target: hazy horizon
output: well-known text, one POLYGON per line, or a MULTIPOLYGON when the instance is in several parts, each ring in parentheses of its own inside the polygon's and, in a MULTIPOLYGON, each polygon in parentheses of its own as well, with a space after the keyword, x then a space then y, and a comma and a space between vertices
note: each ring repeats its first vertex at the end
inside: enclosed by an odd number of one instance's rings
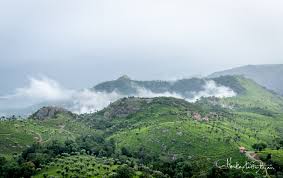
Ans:
POLYGON ((103 81, 115 79, 122 75, 126 74, 136 80, 152 80, 156 79, 167 80, 197 76, 204 76, 214 72, 250 64, 275 64, 282 63, 282 45, 283 36, 281 32, 283 28, 281 21, 283 21, 282 2, 278 0, 266 1, 248 1, 217 0, 212 2, 207 0, 192 2, 182 0, 172 1, 134 1, 130 0, 114 1, 103 1, 99 0, 82 2, 74 1, 41 1, 31 0, 23 1, 13 0, 0 2, 0 81, 5 84, 0 89, 0 94, 10 93, 17 88, 26 86, 31 78, 36 78, 44 76, 55 80, 68 88, 78 89, 91 87, 103 81))
POLYGON ((160 178, 199 177, 282 177, 283 173, 283 21, 283 0, 277 0, 81 0, 0 0, 0 173, 0 178, 19 177, 109 177, 113 178, 128 177, 156 177, 160 178))

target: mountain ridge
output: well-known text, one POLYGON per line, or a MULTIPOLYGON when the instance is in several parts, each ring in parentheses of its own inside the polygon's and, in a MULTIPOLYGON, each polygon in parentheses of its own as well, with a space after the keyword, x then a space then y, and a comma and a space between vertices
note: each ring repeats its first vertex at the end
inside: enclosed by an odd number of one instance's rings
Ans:
POLYGON ((213 78, 221 76, 230 75, 242 75, 253 80, 259 84, 282 95, 283 95, 283 78, 280 76, 283 76, 283 64, 265 64, 261 65, 250 65, 242 66, 225 70, 221 71, 215 72, 208 76, 209 78, 213 78))
POLYGON ((165 81, 159 80, 145 81, 133 80, 128 77, 126 79, 123 76, 115 80, 103 82, 94 86, 91 90, 102 92, 106 92, 110 93, 113 92, 117 92, 126 95, 133 95, 137 93, 139 88, 146 89, 154 93, 162 93, 166 92, 175 93, 179 94, 186 98, 192 97, 194 93, 198 92, 204 89, 205 84, 209 81, 215 82, 216 86, 232 87, 231 89, 238 93, 238 94, 242 93, 244 89, 239 85, 237 87, 237 82, 234 78, 230 76, 226 76, 215 78, 199 78, 193 77, 195 78, 182 79, 174 81, 165 81))

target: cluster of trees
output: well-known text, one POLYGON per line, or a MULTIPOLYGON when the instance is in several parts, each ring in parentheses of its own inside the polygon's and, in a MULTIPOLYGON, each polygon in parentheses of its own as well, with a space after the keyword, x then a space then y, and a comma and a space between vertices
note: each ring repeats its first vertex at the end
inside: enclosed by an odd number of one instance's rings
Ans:
MULTIPOLYGON (((122 147, 121 150, 121 155, 127 156, 128 157, 132 157, 138 160, 139 164, 141 165, 147 165, 147 166, 152 168, 156 172, 151 172, 151 175, 157 175, 154 177, 176 177, 180 178, 185 177, 190 177, 192 176, 194 171, 193 166, 190 162, 184 159, 180 159, 180 158, 175 160, 169 159, 163 160, 156 156, 154 156, 148 151, 147 151, 142 147, 136 151, 132 152, 127 149, 128 148, 122 147)), ((147 167, 145 166, 141 166, 141 171, 145 172, 149 172, 147 167)))
POLYGON ((278 149, 283 148, 283 139, 282 139, 280 140, 279 140, 277 144, 277 148, 275 149, 280 150, 278 149))
POLYGON ((119 151, 115 152, 115 144, 113 140, 104 140, 102 136, 93 134, 91 135, 84 135, 79 137, 75 140, 66 140, 65 142, 61 142, 54 140, 47 144, 33 144, 22 152, 16 159, 7 161, 4 157, 0 157, 0 177, 8 178, 19 177, 30 177, 42 169, 46 165, 51 164, 57 156, 85 154, 94 155, 97 157, 112 157, 119 160, 120 164, 116 172, 109 176, 112 178, 122 178, 133 177, 136 169, 144 173, 142 174, 150 177, 153 176, 158 178, 177 177, 190 177, 193 173, 191 164, 183 160, 167 161, 165 162, 152 156, 142 148, 138 151, 132 153, 125 148, 123 148, 119 151))
POLYGON ((171 177, 181 178, 185 177, 189 177, 193 176, 194 167, 193 166, 190 162, 183 159, 176 159, 178 160, 170 161, 165 161, 159 160, 153 163, 153 167, 163 173, 170 176, 171 177))
POLYGON ((25 164, 20 165, 15 161, 13 160, 9 161, 4 157, 0 157, 0 177, 10 178, 25 177, 29 177, 35 173, 36 169, 35 170, 35 166, 33 163, 29 162, 23 163, 25 164))
POLYGON ((273 168, 274 169, 269 169, 268 171, 270 175, 273 175, 275 177, 283 177, 283 167, 282 162, 280 165, 280 163, 273 160, 272 158, 272 154, 267 154, 266 157, 261 157, 261 160, 265 162, 268 166, 273 168))
POLYGON ((266 107, 264 108, 252 106, 250 106, 248 107, 242 108, 241 111, 250 112, 256 113, 259 114, 266 116, 272 117, 275 116, 276 113, 272 112, 274 111, 271 111, 267 108, 266 107))
POLYGON ((263 143, 256 143, 252 145, 252 148, 258 151, 260 151, 264 150, 267 146, 267 144, 263 143))
POLYGON ((115 149, 115 144, 113 140, 106 141, 103 137, 99 135, 92 134, 90 135, 84 135, 79 137, 75 140, 67 140, 63 143, 55 140, 47 144, 42 145, 40 144, 33 144, 28 148, 24 150, 20 156, 14 160, 7 161, 4 157, 0 157, 0 177, 8 177, 6 178, 15 177, 29 177, 33 175, 36 171, 41 169, 43 166, 52 161, 52 159, 59 155, 66 154, 79 154, 81 153, 98 156, 99 157, 110 156, 114 153, 115 149))
MULTIPOLYGON (((269 174, 274 176, 277 177, 283 177, 283 168, 282 164, 281 164, 277 162, 272 159, 272 154, 267 154, 266 157, 260 157, 261 160, 265 162, 267 166, 274 168, 268 170, 269 174)), ((252 145, 252 148, 258 151, 261 151, 267 148, 267 144, 263 143, 257 143, 252 145)), ((279 150, 282 146, 283 148, 283 140, 279 140, 277 144, 276 149, 279 150)))
POLYGON ((283 149, 283 138, 277 138, 273 139, 271 144, 267 146, 269 147, 273 149, 274 149, 278 150, 283 149))
POLYGON ((0 118, 0 122, 1 120, 4 121, 4 120, 11 121, 24 119, 20 116, 13 115, 11 116, 1 116, 0 118))
MULTIPOLYGON (((54 141, 44 145, 35 144, 24 150, 20 156, 16 160, 9 161, 2 157, 0 157, 0 177, 29 177, 33 175, 59 155, 69 154, 70 155, 85 154, 94 155, 98 157, 113 157, 118 158, 121 165, 113 174, 109 175, 112 178, 122 178, 133 177, 137 169, 147 175, 162 178, 170 177, 177 178, 190 177, 199 171, 196 165, 194 165, 189 161, 182 159, 174 159, 162 160, 151 154, 143 148, 141 148, 137 151, 133 152, 124 147, 122 149, 115 152, 115 144, 113 140, 104 140, 101 135, 91 134, 89 135, 84 135, 79 137, 75 140, 68 140, 64 142, 54 141), (138 162, 132 161, 128 160, 135 160, 138 162)), ((213 168, 210 171, 207 176, 210 177, 233 177, 240 175, 243 177, 255 177, 251 174, 242 174, 234 170, 213 168)), ((276 168, 277 173, 283 169, 269 158, 268 162, 276 168)), ((262 143, 253 144, 254 149, 261 150, 267 146, 262 143)))

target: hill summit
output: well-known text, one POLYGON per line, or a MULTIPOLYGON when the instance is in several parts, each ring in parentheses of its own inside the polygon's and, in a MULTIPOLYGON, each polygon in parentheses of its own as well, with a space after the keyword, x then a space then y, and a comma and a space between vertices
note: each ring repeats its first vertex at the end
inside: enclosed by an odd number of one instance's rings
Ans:
POLYGON ((131 79, 128 75, 124 75, 120 77, 116 80, 131 80, 131 79))
POLYGON ((46 106, 41 108, 31 116, 32 118, 40 120, 44 120, 49 118, 53 118, 57 116, 59 114, 66 114, 71 115, 73 114, 69 111, 63 108, 52 106, 46 106))

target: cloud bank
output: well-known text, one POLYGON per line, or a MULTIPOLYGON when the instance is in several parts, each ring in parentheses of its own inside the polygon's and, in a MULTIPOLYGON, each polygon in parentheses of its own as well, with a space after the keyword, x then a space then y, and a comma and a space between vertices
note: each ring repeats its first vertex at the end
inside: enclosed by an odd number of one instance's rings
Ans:
MULTIPOLYGON (((39 104, 44 103, 52 105, 62 106, 76 113, 88 113, 97 111, 102 109, 111 103, 121 98, 129 96, 127 95, 123 95, 116 92, 115 91, 110 93, 104 92, 100 92, 87 89, 80 90, 76 90, 68 89, 62 86, 56 81, 52 79, 45 77, 39 78, 29 78, 29 84, 25 87, 19 88, 15 90, 13 94, 4 96, 0 96, 0 105, 5 103, 11 105, 13 105, 17 103, 18 107, 25 107, 39 104)), ((236 95, 234 91, 227 87, 223 86, 218 86, 214 81, 210 80, 203 86, 203 90, 193 93, 193 98, 185 98, 181 95, 173 92, 155 93, 151 91, 144 88, 137 87, 137 92, 136 97, 147 97, 151 98, 156 97, 171 97, 185 99, 190 102, 194 102, 203 97, 208 97, 213 96, 222 98, 225 97, 232 97, 236 95)))
POLYGON ((41 79, 30 78, 29 81, 29 85, 26 87, 16 89, 16 93, 15 93, 14 97, 24 97, 35 100, 54 101, 60 100, 64 100, 69 98, 73 91, 63 88, 59 83, 54 80, 50 79, 46 77, 42 77, 41 79))
POLYGON ((233 90, 228 87, 222 86, 217 85, 213 80, 208 80, 210 81, 206 81, 206 83, 201 91, 193 93, 193 95, 194 97, 187 99, 190 102, 194 102, 201 98, 202 97, 212 97, 212 96, 220 98, 231 97, 236 96, 236 94, 233 90))

